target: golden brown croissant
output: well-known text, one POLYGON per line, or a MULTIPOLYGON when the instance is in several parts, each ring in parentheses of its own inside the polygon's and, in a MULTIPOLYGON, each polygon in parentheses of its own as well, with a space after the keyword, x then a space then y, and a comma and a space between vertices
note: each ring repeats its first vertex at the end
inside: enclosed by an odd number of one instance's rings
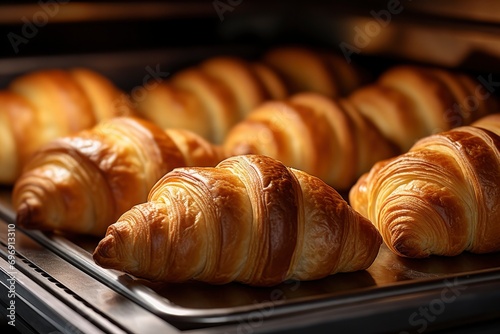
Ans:
POLYGON ((214 168, 178 168, 164 176, 151 190, 147 202, 134 207, 108 228, 106 235, 100 242, 93 254, 96 263, 103 267, 116 269, 154 281, 181 282, 193 279, 214 284, 221 284, 233 281, 259 286, 273 285, 289 279, 300 280, 318 279, 334 273, 361 270, 371 265, 377 255, 382 239, 372 224, 350 208, 338 193, 319 179, 301 171, 289 168, 276 160, 266 156, 248 155, 231 157, 221 162, 214 168))
POLYGON ((319 177, 338 190, 347 190, 361 174, 369 170, 374 163, 407 151, 418 139, 437 132, 470 123, 481 116, 494 111, 496 107, 494 98, 485 100, 474 95, 484 87, 471 84, 472 78, 437 69, 409 66, 398 66, 388 70, 373 84, 357 89, 347 97, 333 99, 314 93, 298 93, 285 100, 265 103, 252 111, 245 119, 234 126, 228 134, 223 144, 226 156, 242 154, 265 154, 280 160, 289 166, 302 170, 319 177), (466 101, 473 99, 478 102, 468 109, 466 101))
POLYGON ((134 205, 145 201, 150 188, 166 173, 176 167, 193 165, 206 166, 213 166, 223 159, 219 148, 207 143, 204 139, 185 130, 172 130, 164 131, 149 121, 131 117, 117 117, 99 122, 94 128, 81 131, 71 136, 61 137, 45 145, 37 151, 27 164, 23 173, 14 185, 13 196, 13 206, 17 213, 17 223, 24 227, 45 230, 52 230, 103 236, 108 225, 115 221, 124 212, 134 205))
POLYGON ((469 124, 475 120, 487 114, 496 112, 498 107, 496 97, 485 97, 482 90, 490 95, 480 83, 466 75, 435 68, 399 65, 391 68, 382 74, 375 84, 359 89, 349 96, 349 99, 363 115, 369 119, 381 130, 384 135, 396 143, 402 152, 406 152, 418 139, 436 133, 469 124))
POLYGON ((125 95, 106 78, 91 70, 80 68, 66 70, 42 70, 26 74, 13 80, 6 90, 0 92, 0 169, 0 183, 12 184, 18 176, 30 155, 42 145, 55 138, 73 133, 91 127, 101 120, 120 115, 132 115, 133 111, 130 104, 125 95))
POLYGON ((335 97, 345 91, 349 91, 360 83, 360 75, 348 64, 332 54, 325 54, 303 48, 276 48, 266 54, 261 61, 252 62, 233 56, 219 56, 208 59, 195 66, 182 70, 170 79, 152 86, 139 98, 133 100, 142 116, 165 128, 185 128, 198 134, 210 141, 219 144, 223 141, 228 131, 252 110, 267 100, 280 100, 299 89, 318 91, 335 97))
POLYGON ((301 92, 315 92, 330 97, 338 97, 347 95, 360 86, 367 80, 359 68, 350 64, 339 55, 320 51, 308 48, 291 46, 284 46, 275 48, 269 51, 262 57, 262 61, 278 73, 283 79, 291 95, 301 92))
POLYGON ((366 118, 374 124, 386 138, 395 143, 401 153, 408 151, 418 139, 443 131, 470 124, 481 117, 498 111, 498 103, 497 98, 491 95, 479 82, 467 75, 437 68, 400 65, 391 68, 382 74, 375 84, 365 86, 353 92, 348 99, 359 111, 366 118))
POLYGON ((316 176, 335 188, 341 190, 347 189, 359 175, 368 169, 377 161, 396 154, 395 148, 381 135, 379 131, 344 100, 334 100, 315 93, 301 93, 291 97, 286 101, 274 101, 265 103, 250 113, 246 119, 233 127, 223 144, 227 156, 245 154, 262 154, 278 159, 286 165, 299 169, 316 176))
POLYGON ((369 172, 362 176, 351 190, 349 195, 351 206, 372 221, 379 231, 388 247, 400 256, 420 258, 434 254, 448 256, 453 256, 465 251, 476 253, 483 253, 500 251, 500 164, 500 137, 493 132, 474 126, 465 126, 420 139, 406 154, 377 163, 369 172))
POLYGON ((235 57, 224 57, 220 56, 207 60, 198 65, 183 70, 176 74, 170 79, 160 83, 147 90, 145 95, 135 101, 139 113, 145 118, 150 120, 164 128, 183 128, 196 133, 214 143, 220 143, 231 127, 250 110, 267 99, 273 98, 280 99, 286 96, 286 90, 280 78, 264 64, 254 64, 235 57))

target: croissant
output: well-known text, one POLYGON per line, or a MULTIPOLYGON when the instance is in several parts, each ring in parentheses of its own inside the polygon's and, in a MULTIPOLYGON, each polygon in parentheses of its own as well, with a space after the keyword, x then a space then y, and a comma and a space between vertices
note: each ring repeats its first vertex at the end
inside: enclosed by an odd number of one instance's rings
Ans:
POLYGON ((361 87, 346 97, 333 99, 316 93, 297 93, 284 100, 267 102, 250 112, 246 118, 235 125, 225 138, 223 145, 226 156, 245 154, 264 154, 280 160, 287 165, 317 176, 338 190, 348 190, 362 174, 366 172, 377 162, 405 152, 419 139, 437 132, 468 124, 497 109, 494 97, 486 99, 476 96, 482 87, 466 76, 438 69, 401 65, 392 68, 383 73, 375 83, 361 87), (469 105, 465 101, 478 102, 469 105))
POLYGON ((14 79, 10 84, 7 89, 0 92, 0 184, 13 184, 19 175, 24 165, 34 151, 47 142, 58 137, 70 134, 91 127, 101 120, 120 115, 130 115, 134 113, 130 103, 126 96, 106 78, 95 72, 88 69, 77 68, 68 70, 42 70, 29 73, 14 79))
POLYGON ((379 128, 385 136, 397 144, 401 152, 405 152, 419 139, 443 131, 469 124, 485 115, 496 111, 498 107, 497 100, 494 96, 486 97, 480 90, 486 90, 481 84, 465 74, 435 68, 400 65, 391 68, 382 74, 375 85, 362 88, 354 92, 349 98, 359 111, 379 128))
POLYGON ((234 281, 256 286, 271 286, 286 280, 309 280, 318 279, 334 273, 366 269, 374 261, 383 240, 371 223, 350 208, 338 193, 319 179, 301 171, 289 168, 278 161, 267 156, 247 155, 227 158, 214 167, 202 168, 177 168, 160 179, 150 191, 147 202, 135 206, 121 216, 117 222, 111 225, 93 253, 93 257, 98 265, 123 271, 139 277, 154 281, 177 282, 196 280, 213 284, 222 284, 234 281))
POLYGON ((480 118, 472 123, 471 125, 489 130, 499 135, 500 135, 500 113, 495 113, 480 118))
POLYGON ((309 49, 297 48, 275 48, 265 55, 261 61, 250 61, 234 56, 217 56, 185 69, 173 75, 171 79, 152 85, 139 97, 132 98, 141 116, 165 128, 184 128, 196 133, 208 140, 217 144, 222 143, 229 130, 252 110, 267 100, 281 100, 296 90, 302 89, 317 91, 334 96, 351 89, 361 81, 361 76, 354 67, 332 54, 322 54, 309 49))
MULTIPOLYGON (((349 199, 353 208, 373 222, 382 236, 384 241, 393 252, 403 257, 421 258, 433 255, 453 256, 466 251, 474 253, 486 253, 500 251, 500 151, 500 138, 497 133, 475 126, 464 126, 420 139, 407 153, 378 163, 367 173, 360 178, 349 193, 349 199)), ((497 129, 500 124, 496 117, 497 129)))
POLYGON ((130 117, 116 117, 102 121, 93 128, 81 131, 71 136, 60 137, 41 147, 28 162, 22 174, 14 185, 12 203, 17 215, 17 224, 25 228, 103 236, 108 226, 133 205, 144 202, 151 187, 166 173, 176 167, 192 165, 213 166, 222 160, 221 150, 186 130, 170 130, 164 131, 151 122, 128 116, 130 117))
POLYGON ((336 189, 345 190, 350 186, 355 178, 377 161, 395 154, 395 148, 369 123, 356 110, 348 105, 345 100, 333 100, 317 93, 300 93, 291 97, 286 101, 273 101, 265 103, 250 113, 246 119, 233 127, 222 145, 227 156, 247 154, 263 154, 282 161, 286 165, 299 169, 318 177, 336 189))
POLYGON ((347 95, 367 81, 366 75, 356 66, 351 65, 338 54, 332 53, 300 47, 290 46, 278 47, 269 51, 262 57, 262 61, 273 69, 283 78, 291 95, 301 92, 314 92, 331 97, 337 97, 347 95))

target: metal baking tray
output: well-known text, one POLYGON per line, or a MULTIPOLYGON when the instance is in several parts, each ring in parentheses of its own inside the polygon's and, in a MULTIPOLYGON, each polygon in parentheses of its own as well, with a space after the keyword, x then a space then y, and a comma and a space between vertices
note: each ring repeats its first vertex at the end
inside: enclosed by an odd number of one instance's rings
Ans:
MULTIPOLYGON (((259 317, 266 320, 281 319, 303 313, 333 309, 340 315, 343 310, 388 301, 396 308, 418 311, 418 303, 429 303, 437 312, 463 298, 468 303, 465 292, 471 292, 473 286, 490 286, 486 291, 474 292, 475 300, 486 302, 491 298, 498 300, 498 287, 500 283, 500 254, 475 255, 466 253, 455 257, 434 257, 416 260, 400 258, 382 246, 374 264, 365 271, 336 274, 320 280, 304 282, 289 281, 270 288, 251 287, 240 284, 213 285, 197 282, 169 284, 148 282, 114 270, 103 269, 93 262, 91 254, 99 239, 79 236, 70 236, 26 230, 16 227, 16 256, 30 263, 33 273, 19 267, 28 276, 45 275, 89 304, 112 319, 123 313, 120 303, 131 302, 180 330, 203 328, 232 324, 241 324, 243 319, 259 317), (83 283, 90 278, 122 297, 94 300, 95 286, 83 283), (437 291, 440 299, 434 298, 427 302, 421 301, 410 307, 406 299, 437 291), (54 255, 66 263, 63 269, 54 262, 54 255), (50 257, 42 254, 53 253, 50 257)), ((14 222, 15 215, 11 208, 8 188, 1 191, 0 210, 0 237, 0 241, 5 248, 7 244, 7 226, 14 222)), ((476 315, 469 309, 466 314, 475 316, 497 316, 500 311, 498 305, 476 315)), ((411 326, 411 312, 399 316, 401 321, 411 326)))

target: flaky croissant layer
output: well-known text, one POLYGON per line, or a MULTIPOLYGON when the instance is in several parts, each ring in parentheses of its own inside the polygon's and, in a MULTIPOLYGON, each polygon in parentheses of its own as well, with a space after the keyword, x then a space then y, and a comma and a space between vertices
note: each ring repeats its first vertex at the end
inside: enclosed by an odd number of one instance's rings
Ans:
MULTIPOLYGON (((362 176, 351 190, 349 197, 352 207, 372 221, 380 232, 386 244, 396 253, 402 256, 421 258, 434 254, 448 256, 453 256, 465 251, 476 253, 500 252, 500 137, 494 132, 474 126, 465 126, 424 138, 416 143, 409 152, 398 157, 377 163, 369 172, 362 176)), ((473 124, 494 130, 500 129, 500 118, 489 116, 473 124), (497 123, 487 126, 488 121, 497 123)))
POLYGON ((108 226, 133 205, 144 202, 151 187, 166 173, 177 167, 193 165, 213 166, 223 159, 220 150, 200 137, 186 130, 163 130, 148 121, 130 117, 118 117, 99 122, 94 128, 54 140, 37 151, 14 186, 13 195, 13 206, 17 214, 17 224, 28 228, 103 236, 108 226))
POLYGON ((152 188, 147 202, 136 206, 122 215, 119 220, 108 228, 106 235, 100 242, 93 255, 96 263, 104 267, 118 269, 136 276, 156 281, 181 282, 193 279, 214 284, 221 284, 233 281, 259 286, 270 286, 289 279, 304 280, 318 279, 337 272, 345 272, 365 269, 374 261, 382 241, 380 236, 370 222, 351 209, 338 193, 319 179, 301 171, 289 168, 273 158, 255 155, 229 157, 214 168, 178 168, 167 174, 152 188))

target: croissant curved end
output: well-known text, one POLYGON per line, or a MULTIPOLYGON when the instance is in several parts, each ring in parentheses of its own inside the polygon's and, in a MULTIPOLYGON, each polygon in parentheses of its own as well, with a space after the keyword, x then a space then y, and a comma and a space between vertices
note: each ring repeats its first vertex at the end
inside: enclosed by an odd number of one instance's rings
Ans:
POLYGON ((390 247, 393 251, 400 256, 404 257, 413 258, 425 258, 430 257, 431 253, 429 249, 421 247, 421 244, 426 242, 418 238, 418 236, 402 237, 393 236, 390 247))
POLYGON ((17 209, 16 216, 16 225, 27 228, 32 229, 43 229, 43 217, 41 217, 43 212, 43 205, 39 202, 34 202, 24 201, 19 204, 17 209))
POLYGON ((116 261, 117 254, 116 249, 116 241, 115 237, 113 233, 107 233, 105 237, 100 241, 93 254, 94 261, 103 267, 111 267, 116 261))

